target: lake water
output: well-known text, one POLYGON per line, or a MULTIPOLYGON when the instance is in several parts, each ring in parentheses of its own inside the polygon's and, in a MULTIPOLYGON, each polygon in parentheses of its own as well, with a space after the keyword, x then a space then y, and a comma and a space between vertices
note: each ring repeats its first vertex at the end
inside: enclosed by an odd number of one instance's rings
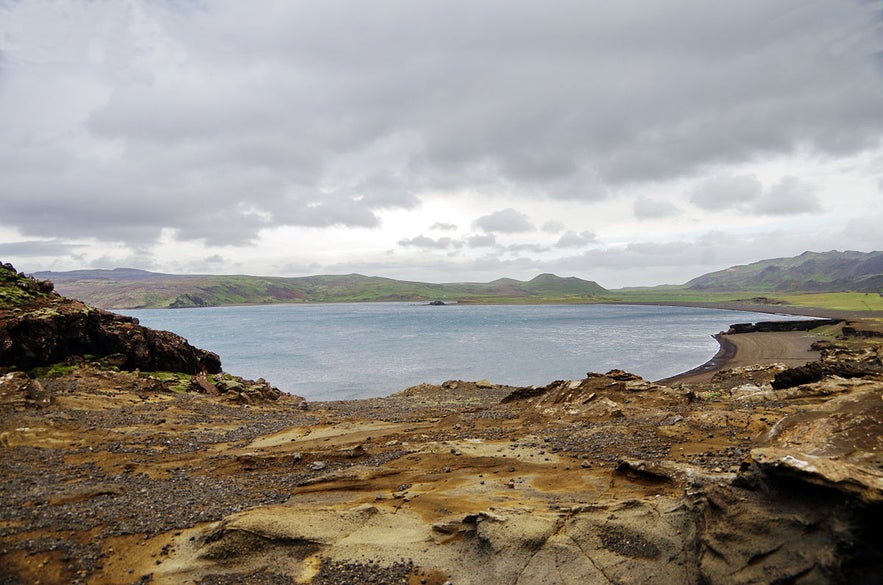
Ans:
POLYGON ((149 327, 173 331, 188 339, 193 345, 218 353, 226 372, 252 379, 262 377, 280 389, 315 401, 384 396, 420 383, 440 383, 449 379, 474 380, 487 379, 494 383, 516 385, 543 385, 558 379, 580 379, 589 371, 604 372, 617 367, 653 380, 684 372, 710 359, 719 349, 712 335, 734 323, 773 319, 769 314, 677 307, 614 305, 461 305, 431 306, 408 303, 359 303, 253 306, 125 311, 149 327))

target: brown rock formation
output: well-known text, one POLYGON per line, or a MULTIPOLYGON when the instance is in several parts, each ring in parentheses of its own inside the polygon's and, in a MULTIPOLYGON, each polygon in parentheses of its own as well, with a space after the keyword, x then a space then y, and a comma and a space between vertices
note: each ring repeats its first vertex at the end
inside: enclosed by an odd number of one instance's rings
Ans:
POLYGON ((92 356, 99 358, 116 354, 122 357, 119 366, 127 370, 171 371, 195 374, 202 371, 217 373, 221 368, 220 359, 216 354, 195 348, 179 336, 169 332, 152 330, 139 325, 137 319, 114 314, 67 299, 52 292, 52 284, 46 281, 38 281, 17 273, 11 265, 0 265, 0 367, 14 367, 25 370, 61 362, 73 356, 92 356))
MULTIPOLYGON (((723 371, 700 383, 663 385, 617 370, 533 389, 452 380, 438 386, 422 384, 381 399, 309 404, 275 392, 265 384, 200 371, 166 377, 79 363, 45 376, 12 371, 0 375, 0 583, 312 584, 388 583, 416 585, 673 583, 703 585, 765 583, 825 584, 882 582, 883 572, 879 526, 883 512, 883 377, 872 368, 848 379, 831 373, 849 363, 871 365, 882 355, 879 339, 865 337, 823 344, 821 379, 777 389, 770 383, 787 368, 775 361, 723 371)), ((25 307, 4 323, 47 306, 25 307)), ((64 340, 62 322, 51 333, 64 340)))

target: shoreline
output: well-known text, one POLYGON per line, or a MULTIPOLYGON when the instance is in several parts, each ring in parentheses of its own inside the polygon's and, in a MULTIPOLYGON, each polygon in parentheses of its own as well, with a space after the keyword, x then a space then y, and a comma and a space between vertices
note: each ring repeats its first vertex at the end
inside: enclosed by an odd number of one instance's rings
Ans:
MULTIPOLYGON (((705 383, 710 382, 714 374, 722 370, 754 365, 783 364, 790 367, 801 366, 819 359, 821 352, 813 348, 814 342, 824 338, 823 334, 813 333, 817 328, 806 330, 786 330, 780 331, 756 330, 745 332, 734 331, 718 333, 712 336, 719 342, 719 350, 711 359, 696 367, 675 375, 655 381, 660 384, 687 383, 705 383)), ((819 327, 835 325, 839 327, 862 322, 861 318, 850 321, 843 320, 838 323, 820 322, 819 327)))
MULTIPOLYGON (((708 381, 714 373, 727 368, 737 367, 737 362, 753 358, 765 363, 786 362, 796 365, 800 365, 818 358, 818 353, 812 353, 808 350, 811 340, 806 342, 803 347, 795 347, 793 342, 782 343, 783 339, 778 339, 775 344, 765 338, 754 339, 752 345, 762 344, 761 350, 743 356, 746 348, 740 348, 741 344, 730 336, 721 332, 710 335, 720 344, 717 352, 706 361, 686 370, 654 381, 665 384, 680 383, 695 383, 708 381), (777 354, 772 350, 777 346, 782 351, 777 354)), ((814 308, 739 302, 650 301, 646 302, 620 302, 586 303, 616 306, 649 306, 699 308, 771 315, 769 321, 777 322, 779 316, 796 316, 858 320, 876 317, 878 313, 883 317, 883 312, 866 312, 842 311, 814 308)), ((788 337, 796 339, 805 334, 797 333, 788 337)), ((744 339, 746 335, 754 335, 741 333, 737 337, 744 339)), ((244 307, 268 305, 240 305, 244 307)), ((351 400, 359 398, 343 398, 340 400, 351 400)), ((735 314, 731 325, 737 321, 735 314)), ((377 398, 374 396, 368 396, 363 399, 377 398)), ((277 306, 290 305, 283 302, 277 306)), ((329 397, 321 400, 335 400, 329 397)))
POLYGON ((719 343, 719 348, 716 354, 710 359, 702 364, 691 369, 662 379, 656 380, 653 382, 665 385, 673 383, 682 383, 709 376, 725 368, 728 363, 734 359, 738 351, 737 345, 730 340, 724 333, 718 333, 712 336, 719 343))
POLYGON ((675 301, 629 301, 627 302, 610 302, 604 304, 620 305, 689 307, 715 309, 743 312, 752 312, 786 316, 784 315, 851 320, 876 319, 883 319, 883 311, 863 311, 828 309, 812 307, 805 307, 790 305, 773 305, 757 303, 748 303, 735 301, 731 302, 675 301))
MULTIPOLYGON (((748 365, 750 361, 758 364, 785 363, 792 365, 801 365, 817 359, 819 353, 810 349, 812 342, 808 331, 785 332, 718 333, 711 336, 720 344, 717 353, 707 361, 689 370, 654 381, 661 384, 708 382, 714 374, 724 369, 748 365), (740 349, 745 353, 748 345, 752 346, 753 353, 758 355, 740 356, 740 349), (802 349, 795 340, 807 340, 802 349), (738 339, 748 343, 739 343, 738 339)), ((883 318, 883 312, 877 311, 860 312, 806 307, 787 306, 788 310, 783 310, 786 306, 742 303, 738 302, 632 302, 623 304, 706 308, 777 315, 804 316, 825 319, 841 319, 846 324, 854 321, 861 322, 867 319, 883 318)))

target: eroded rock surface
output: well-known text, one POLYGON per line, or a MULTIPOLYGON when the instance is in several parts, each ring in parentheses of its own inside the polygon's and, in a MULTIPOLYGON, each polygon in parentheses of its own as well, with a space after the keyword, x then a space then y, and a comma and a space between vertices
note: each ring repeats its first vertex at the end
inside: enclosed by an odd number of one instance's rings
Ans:
POLYGON ((195 374, 201 371, 216 373, 221 369, 220 359, 216 354, 193 347, 184 338, 169 332, 152 330, 139 325, 136 319, 115 314, 64 298, 54 293, 52 283, 47 281, 39 281, 16 272, 10 264, 0 265, 0 367, 15 367, 22 370, 59 363, 72 356, 119 357, 119 367, 131 370, 138 369, 150 371, 177 371, 195 374))
MULTIPOLYGON (((727 396, 702 397, 700 388, 664 388, 615 374, 553 384, 543 396, 572 396, 550 406, 534 397, 500 402, 518 389, 455 381, 443 386, 424 385, 384 399, 310 404, 307 409, 287 397, 245 405, 207 394, 178 394, 136 379, 136 374, 83 369, 40 382, 54 398, 41 410, 28 406, 25 398, 4 403, 0 484, 5 497, 0 558, 8 582, 169 583, 459 583, 760 583, 871 583, 879 574, 877 523, 881 515, 880 426, 883 386, 879 380, 827 380, 834 390, 754 399, 749 405, 727 396), (622 416, 587 408, 603 399, 621 404, 622 416)), ((0 393, 15 385, 24 397, 27 376, 6 374, 0 393)))
MULTIPOLYGON (((528 389, 454 379, 439 385, 424 384, 378 399, 307 404, 255 382, 206 371, 153 373, 121 370, 106 360, 73 359, 64 367, 0 373, 0 583, 193 584, 553 584, 673 583, 698 585, 756 583, 880 583, 883 572, 879 526, 883 516, 883 377, 872 367, 851 378, 825 373, 817 380, 776 389, 772 381, 790 369, 775 362, 718 372, 708 383, 661 385, 618 370, 528 389)), ((821 362, 833 367, 850 362, 873 365, 881 354, 878 338, 827 339, 821 362)))

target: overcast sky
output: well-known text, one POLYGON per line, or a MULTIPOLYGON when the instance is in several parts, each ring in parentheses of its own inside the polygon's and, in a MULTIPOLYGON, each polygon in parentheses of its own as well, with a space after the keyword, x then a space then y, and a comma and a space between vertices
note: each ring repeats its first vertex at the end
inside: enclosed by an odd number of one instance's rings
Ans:
POLYGON ((665 0, 565 0, 185 1, 53 2, 0 0, 0 259, 26 271, 126 267, 163 271, 294 276, 351 272, 433 282, 486 281, 505 276, 526 280, 543 271, 595 280, 606 287, 679 283, 714 269, 812 250, 883 250, 883 17, 879 0, 665 0))

